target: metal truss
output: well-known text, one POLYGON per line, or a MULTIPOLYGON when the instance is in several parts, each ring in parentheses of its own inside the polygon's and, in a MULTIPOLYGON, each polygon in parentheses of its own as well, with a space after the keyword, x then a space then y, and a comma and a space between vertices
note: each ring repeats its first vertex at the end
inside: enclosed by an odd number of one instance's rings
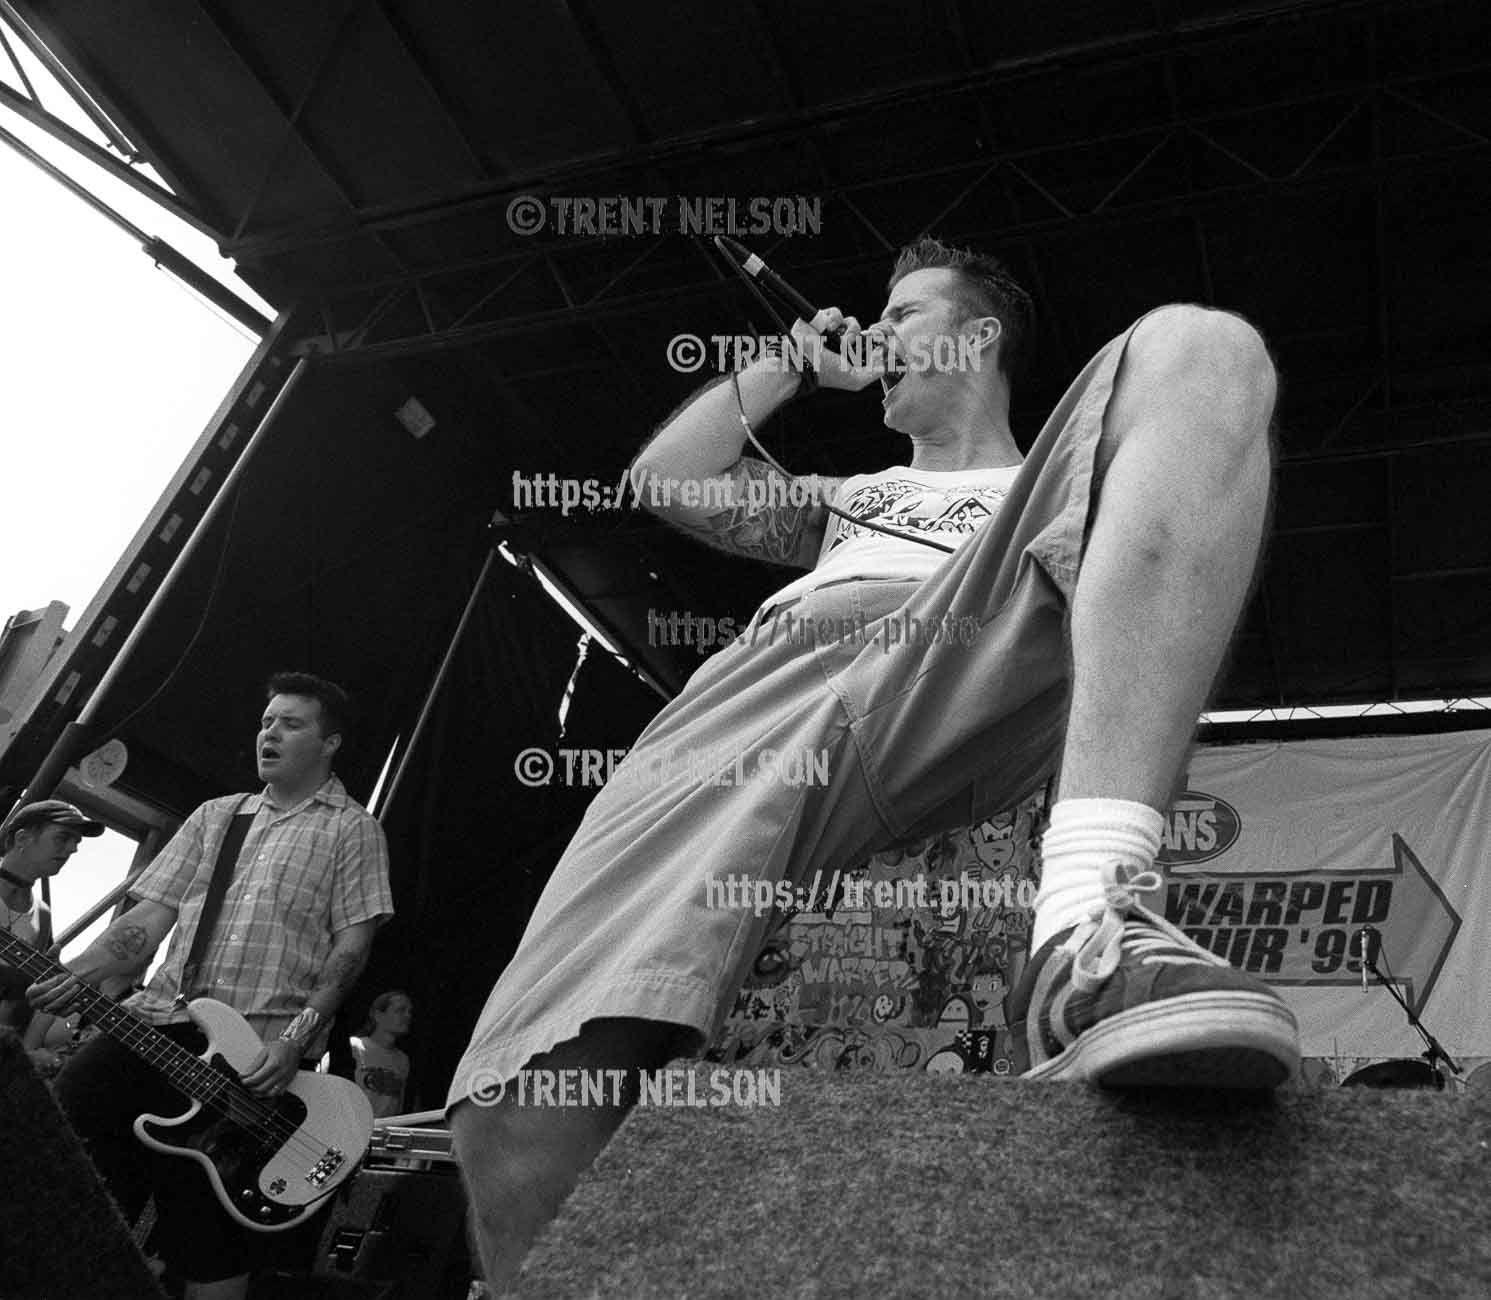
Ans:
MULTIPOLYGON (((1237 35, 1274 20, 1295 20, 1325 14, 1379 11, 1383 0, 1279 0, 1271 5, 1252 6, 1244 13, 1154 24, 1149 32, 1112 36, 1005 59, 974 69, 962 53, 965 72, 810 108, 802 106, 776 42, 770 17, 761 0, 750 0, 763 45, 770 53, 776 78, 795 107, 739 124, 660 141, 649 140, 630 94, 580 0, 567 0, 566 6, 592 58, 594 69, 623 104, 638 145, 602 157, 505 176, 465 190, 459 199, 442 198, 363 205, 351 211, 345 224, 319 232, 279 231, 241 239, 224 251, 250 260, 370 234, 387 233, 448 216, 480 211, 505 203, 516 194, 551 190, 604 176, 691 161, 717 147, 790 143, 817 129, 850 122, 890 108, 924 104, 960 94, 969 94, 1061 68, 1154 57, 1182 48, 1191 51, 1235 39, 1237 35)), ((944 0, 951 35, 955 40, 963 27, 956 0, 944 0)))
POLYGON ((286 344, 291 334, 293 316, 286 312, 271 327, 168 486, 15 715, 25 721, 0 748, 0 768, 7 774, 34 771, 51 740, 84 709, 131 639, 215 509, 247 449, 270 423, 297 368, 286 344))
MULTIPOLYGON (((1491 141, 1476 128, 1414 98, 1412 82, 1366 84, 1354 90, 1309 93, 1248 108, 1248 114, 1327 106, 1332 114, 1301 161, 1285 168, 1251 156, 1219 138, 1214 128, 1236 114, 1179 115, 1172 90, 1171 122, 1159 127, 1110 133, 1081 142, 1083 148, 1128 147, 1141 156, 1097 201, 1081 208, 1059 198, 1041 171, 1073 146, 1005 150, 950 166, 851 185, 824 184, 823 199, 845 206, 874 237, 874 250, 846 257, 806 259, 794 268, 847 272, 882 264, 890 242, 867 213, 864 195, 893 183, 912 191, 926 182, 965 181, 954 201, 929 209, 917 229, 935 228, 965 207, 983 182, 994 176, 1036 208, 1034 215, 968 236, 1021 249, 1038 282, 1043 275, 1036 241, 1056 233, 1114 229, 1157 220, 1183 218, 1192 232, 1197 276, 1210 292, 1212 269, 1206 218, 1264 196, 1365 191, 1374 203, 1376 332, 1384 362, 1390 364, 1391 325, 1382 274, 1386 248, 1383 189, 1386 181, 1434 172, 1483 155, 1491 141), (1389 111, 1417 114, 1451 130, 1454 138, 1413 154, 1382 158, 1382 120, 1389 111), (1370 122, 1371 154, 1358 162, 1330 164, 1322 160, 1333 143, 1357 120, 1370 122), (1197 149, 1226 160, 1237 179, 1228 185, 1198 188, 1191 159, 1197 149), (1185 184, 1168 196, 1126 199, 1142 177, 1166 179, 1179 173, 1185 184), (1156 163, 1179 148, 1186 165, 1161 169, 1156 163)), ((597 290, 579 300, 563 288, 565 259, 572 254, 593 255, 594 240, 572 237, 453 265, 425 268, 321 294, 322 333, 303 346, 314 352, 400 356, 570 325, 594 325, 659 306, 723 297, 729 290, 712 271, 661 290, 627 291, 628 284, 667 240, 654 240, 597 290), (525 289, 549 282, 551 305, 517 314, 504 310, 504 291, 526 275, 525 289), (458 304, 443 312, 432 306, 431 287, 459 285, 458 304)), ((1059 340, 1069 359, 1076 353, 1070 339, 1059 340)), ((1491 70, 1491 62, 1457 71, 1491 70)))
MULTIPOLYGON (((1350 440, 1348 434, 1364 416, 1404 411, 1403 381, 1423 375, 1394 356, 1394 321, 1386 271, 1394 256, 1386 214, 1389 185, 1484 160, 1491 136, 1433 100, 1439 84, 1491 71, 1488 59, 1429 74, 1393 75, 1382 70, 1383 16, 1412 10, 1396 0, 1279 0, 1197 20, 1176 18, 1185 6, 1150 0, 1148 28, 976 67, 967 50, 968 0, 940 0, 935 6, 956 61, 954 74, 821 105, 809 104, 777 35, 767 0, 745 0, 780 111, 729 126, 666 139, 654 138, 593 13, 598 0, 562 0, 594 72, 620 107, 630 140, 622 149, 581 162, 521 171, 484 137, 456 90, 441 84, 394 0, 346 0, 293 93, 280 87, 223 0, 191 0, 204 25, 280 116, 280 137, 237 211, 208 218, 133 170, 140 154, 95 102, 96 122, 126 163, 45 113, 9 47, 28 94, 0 85, 0 100, 219 240, 226 254, 250 265, 271 266, 275 258, 362 241, 376 250, 391 274, 310 291, 293 333, 281 332, 283 357, 316 356, 319 364, 358 363, 448 351, 523 411, 514 382, 526 372, 478 364, 468 345, 580 327, 633 383, 641 381, 620 359, 610 325, 661 308, 732 300, 736 287, 704 249, 684 249, 680 236, 615 247, 613 272, 596 288, 580 272, 597 248, 595 239, 546 238, 459 263, 411 266, 398 235, 477 218, 495 221, 515 194, 613 193, 621 176, 640 192, 679 192, 671 177, 718 148, 799 150, 826 205, 842 209, 869 245, 854 253, 794 253, 793 270, 846 274, 883 266, 888 251, 913 230, 890 230, 876 211, 877 191, 936 190, 918 215, 917 232, 959 221, 960 237, 1017 252, 1025 274, 1043 298, 1048 242, 1061 234, 1117 232, 1163 221, 1181 224, 1196 281, 1215 302, 1213 242, 1217 220, 1263 198, 1359 195, 1371 206, 1370 296, 1374 355, 1372 369, 1318 379, 1352 389, 1344 408, 1284 450, 1283 466, 1379 457, 1390 477, 1398 456, 1426 447, 1491 442, 1491 426, 1471 417, 1458 432, 1420 442, 1350 440), (459 191, 380 203, 358 202, 358 184, 331 163, 315 131, 320 95, 369 24, 393 42, 445 119, 470 171, 459 191), (1227 43, 1259 27, 1324 16, 1348 16, 1367 37, 1355 84, 1296 92, 1244 108, 1185 110, 1177 86, 1181 58, 1227 43), (1168 98, 1168 121, 1036 146, 1002 140, 988 96, 1053 72, 1142 66, 1157 70, 1168 98), (891 110, 949 103, 968 107, 979 126, 979 146, 955 163, 920 168, 911 161, 870 181, 846 182, 833 168, 833 134, 891 110), (340 209, 314 228, 266 229, 259 217, 292 149, 320 170, 340 209), (1315 135, 1287 162, 1265 152, 1268 137, 1235 129, 1251 117, 1292 112, 1317 120, 1315 135), (1063 172, 1080 149, 1129 159, 1102 193, 1078 203, 1063 188, 1063 172), (1392 123, 1435 123, 1438 139, 1413 153, 1387 155, 1383 141, 1392 123), (977 198, 994 186, 1017 220, 981 230, 977 198), (664 291, 639 286, 666 251, 673 276, 664 291), (515 311, 511 291, 521 283, 527 305, 515 311)), ((1282 683, 1266 582, 1257 595, 1276 684, 1282 683)), ((1052 326, 1064 373, 1071 373, 1081 351, 1060 320, 1052 326)), ((1388 592, 1427 575, 1394 572, 1388 592)), ((0 0, 0 15, 23 29, 10 0, 0 0)), ((1387 528, 1390 556, 1396 553, 1388 519, 1358 526, 1387 528)), ((1392 608, 1390 648, 1396 654, 1399 619, 1392 608)), ((170 160, 156 157, 157 170, 171 178, 170 160)), ((1443 408, 1451 427, 1462 413, 1443 408)))
POLYGON ((0 61, 13 68, 23 87, 22 91, 0 81, 0 104, 214 240, 222 240, 223 234, 202 212, 137 169, 151 160, 130 140, 89 91, 83 87, 29 26, 8 0, 0 0, 0 61), (47 108, 18 55, 16 45, 24 45, 62 87, 108 142, 107 148, 87 137, 47 108))

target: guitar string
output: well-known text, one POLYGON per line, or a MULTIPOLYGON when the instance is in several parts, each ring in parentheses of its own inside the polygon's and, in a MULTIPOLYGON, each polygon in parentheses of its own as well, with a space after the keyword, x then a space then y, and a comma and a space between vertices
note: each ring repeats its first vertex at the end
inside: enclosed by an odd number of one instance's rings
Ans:
POLYGON ((123 1008, 111 1004, 111 1009, 101 1013, 125 1023, 139 1038, 141 1029, 160 1038, 161 1046, 135 1045, 136 1052, 164 1069, 173 1056, 176 1076, 195 1076, 197 1090, 203 1094, 192 1098, 203 1105, 228 1116, 264 1143, 266 1137, 275 1139, 277 1148, 285 1149, 295 1142, 303 1159, 319 1160, 319 1151, 332 1144, 303 1126, 297 1124, 269 1103, 246 1091, 239 1081, 225 1074, 172 1040, 158 1035, 156 1028, 123 1008))
MULTIPOLYGON (((146 1042, 125 1044, 146 1060, 164 1069, 164 1060, 175 1054, 178 1058, 177 1073, 182 1071, 184 1057, 192 1074, 208 1071, 211 1088, 198 1084, 206 1095, 193 1098, 199 1103, 229 1117, 267 1146, 266 1136, 276 1139, 275 1150, 290 1149, 293 1143, 298 1144, 300 1158, 319 1163, 320 1151, 333 1145, 302 1125, 297 1125, 276 1108, 243 1089, 241 1084, 158 1032, 157 1028, 92 989, 83 1000, 106 1004, 95 1017, 100 1026, 112 1029, 117 1035, 129 1030, 146 1042), (148 1046, 150 1036, 158 1037, 168 1050, 148 1046), (105 1018, 119 1022, 113 1026, 104 1026, 105 1018), (151 1057, 152 1049, 163 1059, 151 1057)), ((0 935, 25 952, 18 965, 23 972, 40 978, 64 969, 13 935, 0 935)))
POLYGON ((113 1004, 99 1014, 100 1024, 106 1018, 116 1023, 108 1027, 122 1036, 125 1032, 145 1041, 129 1044, 136 1053, 162 1070, 189 1097, 217 1113, 224 1114, 244 1128, 263 1145, 272 1138, 280 1148, 290 1148, 293 1140, 303 1159, 318 1159, 318 1149, 330 1145, 261 1099, 243 1089, 240 1083, 170 1039, 160 1035, 157 1029, 125 1009, 113 1004), (155 1045, 149 1042, 151 1036, 160 1039, 155 1045))

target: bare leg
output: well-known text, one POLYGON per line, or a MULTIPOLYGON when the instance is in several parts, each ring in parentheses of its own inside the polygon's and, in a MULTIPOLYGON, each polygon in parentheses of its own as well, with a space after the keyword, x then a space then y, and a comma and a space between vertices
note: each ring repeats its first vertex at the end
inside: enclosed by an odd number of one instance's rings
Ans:
POLYGON ((516 1088, 510 1086, 497 1106, 483 1108, 468 1100, 453 1110, 451 1125, 455 1148, 461 1165, 485 1278, 495 1297, 515 1278, 527 1250, 573 1189, 580 1175, 602 1150, 634 1102, 637 1072, 662 1068, 694 1034, 679 1026, 633 1019, 600 1019, 587 1022, 578 1036, 530 1060, 524 1070, 558 1069, 625 1070, 627 1077, 621 1106, 518 1106, 516 1088))
POLYGON ((1043 879, 1032 936, 1038 950, 1012 1000, 1012 1019, 1030 1055, 1029 1079, 1084 1081, 1106 1087, 1169 1086, 1265 1089, 1277 1087, 1299 1063, 1297 1023, 1275 991, 1200 947, 1141 903, 1128 886, 1148 878, 1177 774, 1250 587, 1267 518, 1271 469, 1268 433, 1275 393, 1274 371, 1258 333, 1239 318, 1200 308, 1174 306, 1148 316, 1133 333, 1105 420, 1102 450, 1106 471, 1072 605, 1073 684, 1057 802, 1043 844, 1043 879), (1096 993, 1112 987, 1106 1006, 1096 993))
POLYGON ((1133 333, 1110 408, 1105 433, 1107 468, 1072 607, 1073 689, 1059 783, 1061 798, 1110 797, 1164 808, 1249 589, 1267 515, 1271 468, 1268 432, 1275 395, 1274 372, 1261 338, 1238 317, 1197 307, 1172 307, 1150 315, 1133 333))

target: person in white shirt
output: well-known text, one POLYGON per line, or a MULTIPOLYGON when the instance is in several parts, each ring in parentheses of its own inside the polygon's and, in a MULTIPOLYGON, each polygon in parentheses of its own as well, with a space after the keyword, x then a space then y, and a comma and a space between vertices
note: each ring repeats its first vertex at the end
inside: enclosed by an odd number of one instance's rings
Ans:
POLYGON ((413 1001, 403 990, 391 990, 378 995, 370 1005, 367 1017, 358 1035, 352 1036, 350 1042, 355 1065, 355 1079, 372 1101, 375 1119, 401 1114, 410 1068, 410 1060, 407 1054, 395 1045, 398 1039, 408 1034, 412 1023, 413 1001))
POLYGON ((902 842, 999 813, 1057 776, 1028 963, 1008 1003, 1011 1035, 1029 1080, 1070 1079, 1104 1086, 1167 1085, 1273 1088, 1298 1067, 1298 1026, 1276 992, 1197 946, 1137 900, 1160 882, 1152 868, 1175 781, 1254 576, 1270 504, 1275 370, 1260 333, 1236 314, 1186 303, 1157 307, 1103 347, 1077 377, 1024 454, 1010 427, 1010 395, 1036 336, 1031 300, 995 259, 924 238, 900 252, 880 319, 867 329, 830 307, 825 326, 844 331, 839 355, 799 321, 793 344, 698 392, 665 422, 631 467, 641 500, 667 521, 721 551, 810 572, 782 587, 655 719, 587 811, 481 1015, 447 1100, 489 1282, 503 1282, 625 1114, 631 1096, 605 1108, 523 1106, 511 1082, 525 1069, 653 1070, 716 1032, 770 921, 750 907, 760 888, 797 887, 902 842), (745 449, 746 440, 785 403, 815 387, 856 393, 879 383, 883 424, 908 439, 909 463, 846 479, 793 479, 745 449), (753 887, 732 896, 719 887, 733 878, 753 887))

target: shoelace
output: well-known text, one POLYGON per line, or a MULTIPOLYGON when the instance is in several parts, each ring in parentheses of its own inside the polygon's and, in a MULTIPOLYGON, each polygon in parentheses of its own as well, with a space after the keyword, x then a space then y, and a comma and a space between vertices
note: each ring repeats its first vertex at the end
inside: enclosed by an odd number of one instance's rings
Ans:
POLYGON ((1091 992, 1105 982, 1118 967, 1124 945, 1143 961, 1170 964, 1213 964, 1226 967, 1228 962, 1196 944, 1169 922, 1140 905, 1135 895, 1162 887, 1163 877, 1151 869, 1123 877, 1118 863, 1103 867, 1104 903, 1076 930, 1071 941, 1077 945, 1072 971, 1072 984, 1077 991, 1091 992))

